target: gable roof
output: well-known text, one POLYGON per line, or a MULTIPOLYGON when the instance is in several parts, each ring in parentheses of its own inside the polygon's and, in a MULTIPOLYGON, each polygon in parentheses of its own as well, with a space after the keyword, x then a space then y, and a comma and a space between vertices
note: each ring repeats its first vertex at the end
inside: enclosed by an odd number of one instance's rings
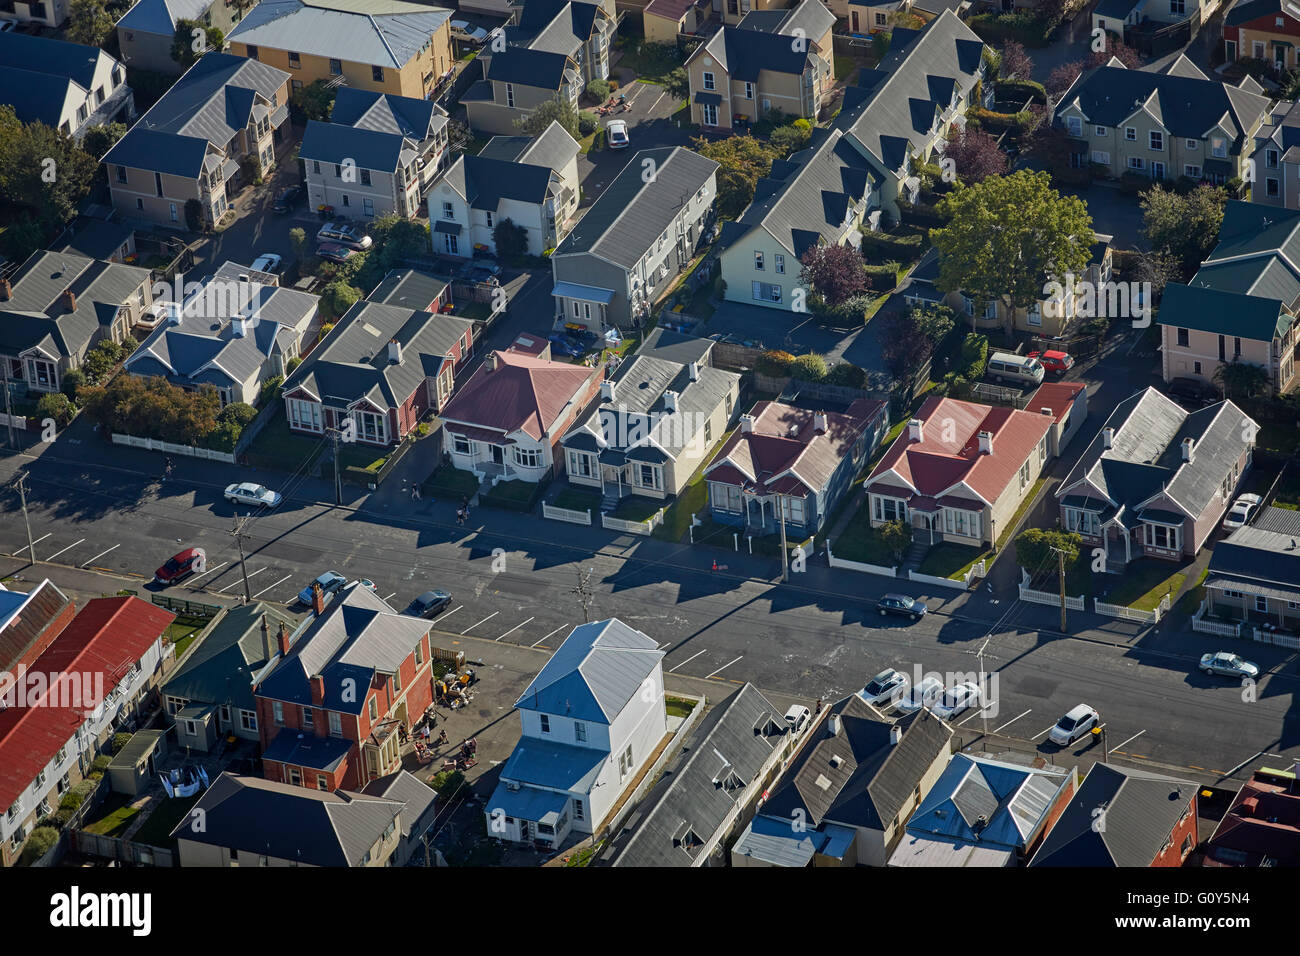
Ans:
POLYGON ((770 25, 751 20, 751 26, 723 26, 687 60, 688 64, 697 56, 710 56, 733 80, 757 82, 761 70, 797 76, 802 75, 808 65, 811 44, 795 44, 786 36, 763 28, 770 25))
POLYGON ((611 724, 660 663, 664 655, 652 639, 615 618, 576 626, 515 703, 518 709, 565 716, 601 724, 611 724))
POLYGON ((456 432, 459 423, 500 432, 507 436, 519 430, 539 441, 548 434, 561 415, 591 381, 600 375, 599 369, 533 357, 520 352, 495 351, 459 389, 440 414, 449 432, 456 432))
POLYGON ((0 673, 15 673, 19 662, 25 657, 44 650, 63 628, 57 624, 65 611, 73 605, 71 601, 50 579, 45 579, 29 592, 10 591, 0 586, 0 673))
POLYGON ((1241 788, 1207 844, 1205 865, 1244 866, 1292 866, 1300 864, 1300 792, 1294 772, 1261 770, 1255 772, 1241 788))
POLYGON ((1280 300, 1199 286, 1168 283, 1163 293, 1161 307, 1156 318, 1159 325, 1231 335, 1267 342, 1286 333, 1294 320, 1280 300))
MULTIPOLYGON (((1224 26, 1236 26, 1248 23, 1258 18, 1267 16, 1274 17, 1280 14, 1286 14, 1294 21, 1300 21, 1300 5, 1294 0, 1241 0, 1229 10, 1224 19, 1224 26)), ((1270 21, 1267 27, 1273 27, 1274 23, 1270 21)))
MULTIPOLYGON (((1300 211, 1290 210, 1230 199, 1225 207, 1223 221, 1215 248, 1201 265, 1188 285, 1224 292, 1232 292, 1279 301, 1291 309, 1300 304, 1300 211)), ((1251 309, 1253 304, 1239 300, 1231 309, 1251 309)), ((1267 306, 1259 304, 1258 309, 1267 311, 1267 306)))
POLYGON ((384 304, 420 311, 433 311, 432 306, 441 299, 448 286, 446 282, 429 273, 413 269, 391 270, 369 295, 370 300, 384 304))
POLYGON ((217 0, 138 0, 118 21, 116 27, 125 30, 151 33, 172 38, 179 20, 201 20, 204 14, 217 0))
POLYGON ((396 0, 264 0, 245 15, 226 40, 383 67, 401 68, 430 43, 431 38, 453 14, 448 9, 396 0))
POLYGON ((565 54, 513 46, 502 52, 492 55, 485 74, 485 80, 519 84, 550 90, 558 90, 564 80, 566 71, 576 67, 574 61, 565 54))
POLYGON ((540 205, 552 194, 553 169, 546 166, 466 154, 461 154, 444 175, 445 181, 466 199, 471 208, 496 212, 504 199, 540 205))
POLYGON ((358 168, 391 174, 411 163, 416 157, 416 142, 399 134, 349 126, 343 124, 322 122, 309 119, 301 141, 300 152, 301 159, 333 164, 340 164, 349 160, 358 168))
POLYGON ((1262 528, 1257 525, 1238 528, 1228 537, 1218 542, 1212 551, 1209 567, 1212 576, 1225 576, 1244 583, 1251 583, 1285 589, 1289 600, 1295 600, 1300 591, 1300 536, 1262 528))
POLYGON ((543 166, 559 173, 580 153, 581 147, 558 122, 553 121, 548 128, 536 137, 499 135, 491 137, 478 154, 480 158, 543 166))
POLYGON ((260 602, 229 607, 215 626, 197 641, 163 685, 161 693, 198 703, 226 705, 245 710, 256 710, 251 681, 278 652, 277 636, 281 623, 292 632, 296 626, 292 619, 271 606, 260 602))
POLYGON ((418 142, 425 139, 448 122, 447 112, 434 101, 342 86, 335 91, 335 98, 331 113, 331 122, 379 132, 397 134, 418 142))
POLYGON ((102 58, 112 60, 105 52, 98 47, 11 31, 0 32, 0 62, 10 68, 71 81, 88 91, 92 88, 95 72, 102 58))
POLYGON ((1086 386, 1081 382, 1045 382, 1034 391, 1025 405, 1025 411, 1042 413, 1043 408, 1050 410, 1053 421, 1059 423, 1073 406, 1079 394, 1086 391, 1086 386))

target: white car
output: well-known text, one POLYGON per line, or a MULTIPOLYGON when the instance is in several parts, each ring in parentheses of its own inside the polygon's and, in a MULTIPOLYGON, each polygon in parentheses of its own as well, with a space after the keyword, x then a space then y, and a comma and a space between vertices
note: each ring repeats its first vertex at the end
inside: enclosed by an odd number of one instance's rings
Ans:
POLYGON ((1090 732, 1100 724, 1099 713, 1088 704, 1080 704, 1069 711, 1054 725, 1049 734, 1049 741, 1061 747, 1066 747, 1090 732))
POLYGON ((176 302, 166 301, 158 301, 149 306, 133 324, 133 329, 151 332, 165 321, 170 320, 176 321, 179 316, 179 307, 176 302))
POLYGON ((488 33, 483 27, 475 26, 464 20, 451 20, 450 25, 450 31, 453 37, 459 40, 477 45, 484 43, 488 37, 488 33))
POLYGON ((910 688, 899 700, 897 704, 898 709, 904 713, 911 713, 919 710, 923 707, 932 706, 939 700, 944 690, 942 681, 932 675, 925 678, 918 684, 910 688))
POLYGON ((970 708, 981 704, 981 691, 979 685, 973 682, 962 682, 944 690, 942 697, 930 707, 935 716, 945 720, 950 720, 970 708))
POLYGON ((810 720, 812 715, 810 710, 806 706, 798 705, 792 705, 787 711, 784 717, 787 726, 792 733, 797 733, 803 730, 810 720))
POLYGON ((1254 494, 1241 494, 1235 501, 1225 517, 1221 527, 1233 531, 1246 525, 1262 501, 1261 496, 1254 494))
POLYGON ((1259 677, 1259 669, 1258 665, 1245 660, 1235 653, 1224 651, 1204 654, 1201 658, 1199 667, 1203 673, 1236 678, 1249 678, 1253 679, 1259 677))
POLYGON ((274 275, 278 275, 281 267, 282 258, 279 254, 268 253, 260 256, 251 264, 251 271, 274 275))
POLYGON ((282 495, 256 483, 247 482, 228 485, 224 492, 225 499, 237 505, 274 508, 282 502, 282 495))
POLYGON ((620 149, 627 148, 630 142, 627 123, 621 120, 613 120, 607 124, 606 131, 608 149, 620 149))
POLYGON ((891 702, 905 693, 908 683, 908 679, 906 675, 892 668, 888 668, 872 678, 858 694, 861 699, 873 705, 891 702))

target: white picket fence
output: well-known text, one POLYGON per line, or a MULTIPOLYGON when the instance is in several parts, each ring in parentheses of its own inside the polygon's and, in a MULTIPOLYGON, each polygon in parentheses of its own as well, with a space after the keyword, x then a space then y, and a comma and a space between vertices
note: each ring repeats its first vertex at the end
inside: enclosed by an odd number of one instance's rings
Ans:
POLYGON ((602 524, 603 528, 642 535, 649 536, 658 525, 662 524, 664 509, 661 509, 645 521, 632 521, 614 518, 605 514, 601 515, 602 524))
POLYGON ((1240 638, 1242 625, 1238 622, 1226 622, 1207 620, 1203 617, 1209 609, 1209 598, 1205 598, 1192 619, 1192 626, 1194 631, 1224 637, 1240 638))
POLYGON ((872 565, 868 563, 852 561, 834 556, 828 541, 826 552, 829 565, 833 568, 839 568, 888 577, 896 577, 897 569, 892 567, 872 565))
POLYGON ((28 417, 15 415, 11 416, 0 413, 0 427, 7 427, 12 426, 14 429, 24 431, 27 429, 28 421, 28 417))
POLYGON ((141 438, 117 433, 113 433, 111 437, 113 443, 153 451, 158 451, 231 464, 235 464, 235 455, 228 453, 146 438, 141 438))
MULTIPOLYGON (((1041 591, 1029 588, 1022 583, 1019 587, 1019 597, 1022 601, 1056 607, 1060 607, 1061 599, 1059 593, 1041 591)), ((1083 611, 1086 607, 1086 598, 1082 596, 1071 596, 1067 595, 1065 599, 1065 604, 1068 609, 1083 611)))
POLYGON ((1125 606, 1109 604, 1094 598, 1095 613, 1105 616, 1148 624, 1158 623, 1170 607, 1170 594, 1165 594, 1156 609, 1149 611, 1145 611, 1125 606))
POLYGON ((908 571, 908 580, 961 590, 967 589, 973 581, 986 575, 986 558, 973 565, 961 578, 952 578, 929 575, 915 570, 908 571))
POLYGON ((590 509, 582 511, 557 507, 542 502, 542 513, 545 518, 577 524, 591 525, 592 521, 590 509))
POLYGON ((1271 644, 1292 649, 1300 649, 1300 636, 1255 627, 1252 628, 1254 641, 1271 644))

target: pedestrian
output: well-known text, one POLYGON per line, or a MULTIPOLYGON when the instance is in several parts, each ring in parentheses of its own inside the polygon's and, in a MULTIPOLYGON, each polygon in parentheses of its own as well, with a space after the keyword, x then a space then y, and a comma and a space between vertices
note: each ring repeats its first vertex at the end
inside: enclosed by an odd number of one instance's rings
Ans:
POLYGON ((819 697, 816 702, 815 706, 814 715, 819 714, 823 706, 823 699, 819 697))
POLYGON ((420 490, 418 484, 412 484, 412 500, 418 502, 421 500, 420 490))

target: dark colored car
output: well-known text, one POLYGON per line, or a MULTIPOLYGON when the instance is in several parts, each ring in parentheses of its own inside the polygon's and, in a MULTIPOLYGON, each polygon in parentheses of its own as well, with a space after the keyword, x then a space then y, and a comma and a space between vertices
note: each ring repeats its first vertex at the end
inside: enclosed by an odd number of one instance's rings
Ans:
POLYGON ((565 331, 565 335, 577 344, 579 348, 584 351, 588 351, 596 349, 600 342, 599 336, 589 330, 584 329, 580 330, 572 330, 570 329, 565 331))
POLYGON ((327 242, 318 246, 316 250, 316 257, 335 262, 344 262, 358 254, 355 249, 336 243, 327 242))
POLYGON ((880 598, 876 606, 881 615, 892 614, 910 617, 914 620, 918 620, 927 613, 927 607, 923 602, 906 595, 888 594, 880 598))
POLYGON ((577 357, 583 355, 583 349, 571 338, 560 333, 553 333, 548 338, 553 353, 565 356, 577 357))
POLYGON ((1166 389, 1170 397, 1177 401, 1194 404, 1203 402, 1210 397, 1210 390, 1200 381, 1190 378, 1175 378, 1168 385, 1166 389))
POLYGON ((451 603, 451 595, 441 590, 430 590, 414 598, 406 610, 405 614, 423 618, 431 618, 436 616, 446 609, 451 603))
POLYGON ((180 552, 167 560, 161 567, 156 570, 154 578, 155 582, 162 585, 167 585, 179 582, 190 575, 204 570, 206 558, 204 550, 200 548, 191 548, 180 552))
POLYGON ((301 186, 294 185, 286 188, 280 192, 276 198, 272 208, 274 213, 286 214, 302 203, 306 193, 301 186))

